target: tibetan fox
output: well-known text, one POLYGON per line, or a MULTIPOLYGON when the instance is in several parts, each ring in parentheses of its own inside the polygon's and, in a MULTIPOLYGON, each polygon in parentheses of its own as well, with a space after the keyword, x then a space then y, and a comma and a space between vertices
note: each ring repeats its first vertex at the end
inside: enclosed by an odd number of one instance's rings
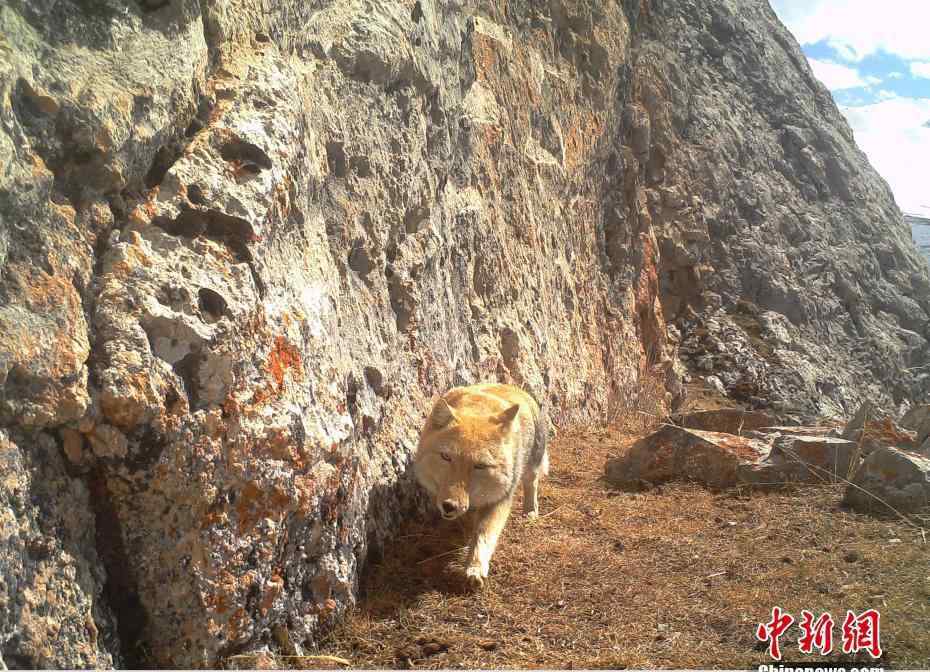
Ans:
POLYGON ((480 384, 451 389, 436 402, 422 431, 415 459, 415 471, 418 481, 433 497, 440 514, 447 520, 456 519, 468 512, 473 512, 475 523, 466 563, 466 577, 471 588, 480 588, 488 575, 490 560, 510 513, 513 498, 519 483, 523 485, 525 515, 534 518, 538 516, 538 490, 540 476, 548 474, 547 422, 538 404, 529 394, 514 386, 499 384, 480 384))

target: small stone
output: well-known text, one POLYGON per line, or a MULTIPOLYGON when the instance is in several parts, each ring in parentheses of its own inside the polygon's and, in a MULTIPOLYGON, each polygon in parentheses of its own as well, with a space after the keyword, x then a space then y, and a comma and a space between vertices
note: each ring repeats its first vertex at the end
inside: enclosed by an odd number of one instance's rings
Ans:
POLYGON ((78 431, 68 428, 63 428, 60 432, 63 444, 63 448, 66 456, 72 464, 77 465, 83 461, 83 437, 78 431))
POLYGON ((707 384, 721 395, 726 396, 726 389, 723 384, 719 377, 715 376, 708 376, 705 380, 707 384))
POLYGON ((449 644, 442 642, 433 641, 422 645, 421 650, 423 656, 427 657, 447 651, 449 648, 449 644))

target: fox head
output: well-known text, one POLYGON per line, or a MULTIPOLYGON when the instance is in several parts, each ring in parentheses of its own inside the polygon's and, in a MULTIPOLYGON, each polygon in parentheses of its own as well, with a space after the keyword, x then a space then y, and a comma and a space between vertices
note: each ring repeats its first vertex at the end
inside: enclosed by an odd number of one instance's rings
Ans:
POLYGON ((464 409, 453 409, 441 398, 434 407, 422 434, 415 459, 415 472, 419 482, 435 497, 435 503, 443 518, 450 520, 460 517, 471 508, 479 508, 496 503, 508 496, 513 483, 514 453, 512 442, 517 440, 513 425, 521 407, 517 403, 501 412, 491 415, 475 415, 464 409))

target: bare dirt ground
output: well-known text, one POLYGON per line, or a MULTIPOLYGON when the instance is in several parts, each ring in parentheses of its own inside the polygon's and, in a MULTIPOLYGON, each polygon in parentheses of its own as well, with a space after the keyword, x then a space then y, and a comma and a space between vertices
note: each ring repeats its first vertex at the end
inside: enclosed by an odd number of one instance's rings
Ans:
MULTIPOLYGON (((880 520, 842 510, 840 487, 807 487, 776 493, 711 492, 692 484, 669 484, 637 495, 614 491, 601 479, 605 460, 625 449, 636 438, 605 430, 561 436, 551 444, 552 472, 542 491, 540 520, 528 521, 515 510, 493 559, 489 585, 474 595, 465 590, 462 562, 464 540, 460 524, 411 522, 366 576, 359 606, 346 622, 332 632, 319 653, 346 659, 352 667, 483 668, 735 668, 771 662, 754 631, 776 605, 799 618, 801 609, 831 613, 838 624, 833 636, 838 648, 845 611, 880 610, 883 665, 904 668, 930 667, 930 533, 896 519, 880 520)), ((786 660, 822 659, 797 652, 798 627, 792 627, 782 640, 786 660)))

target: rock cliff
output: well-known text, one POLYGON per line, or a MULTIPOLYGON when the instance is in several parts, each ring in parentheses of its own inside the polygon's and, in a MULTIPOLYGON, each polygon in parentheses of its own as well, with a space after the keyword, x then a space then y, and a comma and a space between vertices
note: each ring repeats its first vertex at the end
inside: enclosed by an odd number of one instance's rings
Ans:
POLYGON ((688 350, 712 359, 708 368, 718 371, 730 395, 803 415, 850 415, 867 398, 891 406, 928 394, 930 379, 915 370, 930 360, 930 288, 927 271, 885 181, 869 165, 827 90, 814 78, 794 40, 765 2, 670 2, 654 3, 653 20, 636 33, 634 86, 646 112, 642 122, 650 140, 646 190, 653 227, 659 240, 663 304, 668 318, 676 321, 688 350), (689 306, 708 319, 693 319, 689 306))
POLYGON ((8 667, 208 666, 261 641, 286 650, 309 643, 353 602, 360 567, 419 503, 406 468, 429 400, 452 385, 495 378, 524 385, 549 406, 556 425, 602 420, 614 397, 644 375, 665 375, 671 399, 679 394, 674 341, 691 339, 706 319, 731 322, 748 344, 754 378, 735 370, 729 391, 808 412, 845 411, 865 396, 898 403, 923 393, 913 364, 926 356, 930 281, 888 190, 855 146, 849 129, 764 0, 484 1, 256 0, 11 0, 0 7, 0 499, 0 650, 8 667), (666 317, 679 324, 667 342, 666 317))

